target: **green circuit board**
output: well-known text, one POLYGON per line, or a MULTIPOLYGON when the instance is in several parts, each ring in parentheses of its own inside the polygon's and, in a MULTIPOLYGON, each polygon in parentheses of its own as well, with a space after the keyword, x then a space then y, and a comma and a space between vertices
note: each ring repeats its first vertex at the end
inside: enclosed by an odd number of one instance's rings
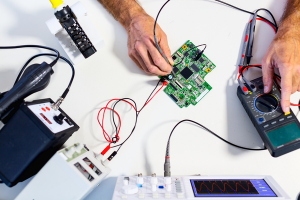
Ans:
POLYGON ((167 86, 164 90, 171 98, 180 108, 187 107, 191 104, 196 105, 212 88, 204 79, 206 75, 212 71, 216 66, 203 54, 199 57, 200 50, 191 42, 187 41, 181 48, 172 55, 175 64, 173 68, 173 72, 177 75, 170 80, 167 86))

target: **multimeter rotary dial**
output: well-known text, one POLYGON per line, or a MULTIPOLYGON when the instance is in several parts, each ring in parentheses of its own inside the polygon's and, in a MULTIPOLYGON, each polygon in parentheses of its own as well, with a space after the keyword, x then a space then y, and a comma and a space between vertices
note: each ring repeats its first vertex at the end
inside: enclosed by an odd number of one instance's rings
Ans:
POLYGON ((254 103, 257 110, 263 113, 267 113, 275 111, 278 107, 279 106, 279 102, 277 98, 274 95, 270 94, 263 94, 261 95, 260 95, 255 99, 254 103))

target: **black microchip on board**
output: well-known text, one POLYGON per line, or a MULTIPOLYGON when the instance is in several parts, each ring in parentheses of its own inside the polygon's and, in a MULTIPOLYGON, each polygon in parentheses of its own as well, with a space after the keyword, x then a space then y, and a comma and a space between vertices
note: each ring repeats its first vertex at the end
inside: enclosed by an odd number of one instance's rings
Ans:
POLYGON ((201 63, 205 62, 203 61, 205 60, 201 57, 199 61, 201 63))
POLYGON ((186 57, 190 56, 189 55, 189 52, 185 52, 184 55, 186 57))
POLYGON ((172 94, 170 94, 170 97, 176 102, 179 100, 172 94))
POLYGON ((194 64, 192 64, 191 67, 195 72, 199 72, 201 70, 194 64))
POLYGON ((175 55, 171 58, 174 60, 178 59, 177 58, 175 55))
POLYGON ((186 67, 179 73, 186 79, 187 79, 194 73, 187 67, 186 67))
POLYGON ((179 70, 176 66, 174 67, 173 68, 173 72, 176 74, 179 70))
POLYGON ((175 87, 176 86, 171 83, 169 83, 172 88, 176 91, 178 89, 175 87))

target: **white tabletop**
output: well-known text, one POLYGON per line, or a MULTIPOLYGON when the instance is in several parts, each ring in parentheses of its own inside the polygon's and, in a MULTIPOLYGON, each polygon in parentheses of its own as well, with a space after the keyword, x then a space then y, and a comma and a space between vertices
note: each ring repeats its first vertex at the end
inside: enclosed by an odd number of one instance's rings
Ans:
MULTIPOLYGON (((119 175, 134 175, 138 173, 163 175, 164 156, 167 139, 173 126, 182 119, 191 119, 197 121, 231 142, 240 145, 255 148, 262 148, 262 141, 243 108, 236 94, 237 84, 236 77, 239 55, 244 29, 250 15, 216 3, 211 0, 172 0, 164 9, 159 19, 159 24, 167 34, 172 53, 189 39, 195 44, 207 43, 205 54, 218 66, 205 79, 213 87, 212 91, 195 106, 180 109, 163 91, 159 93, 140 115, 137 127, 133 135, 121 149, 110 165, 112 172, 86 199, 111 199, 116 179, 119 175)), ((76 66, 76 76, 70 92, 61 107, 81 128, 67 141, 66 146, 81 141, 98 153, 107 145, 96 119, 97 112, 111 98, 132 97, 140 108, 154 87, 159 78, 147 75, 138 68, 127 55, 127 34, 123 27, 95 0, 81 0, 88 11, 89 16, 101 34, 107 44, 94 55, 76 66)), ((298 194, 300 186, 300 149, 278 158, 271 157, 268 151, 259 152, 245 151, 232 147, 194 125, 182 124, 174 132, 171 143, 171 157, 172 175, 271 175, 294 200, 298 194)), ((62 55, 66 55, 46 26, 44 22, 54 15, 48 0, 33 0, 29 1, 11 0, 0 0, 0 45, 40 44, 58 49, 62 55)), ((34 54, 42 51, 38 49, 0 50, 0 92, 10 89, 22 65, 34 54)), ((67 64, 60 62, 54 68, 55 72, 49 86, 45 90, 30 96, 29 100, 48 98, 57 99, 68 83, 71 72, 67 64)), ((230 0, 231 4, 252 11, 259 8, 267 8, 272 12, 279 23, 286 0, 230 0)), ((274 35, 273 30, 265 24, 258 22, 254 47, 253 65, 260 63, 274 35)), ((121 105, 117 108, 122 117, 121 140, 127 137, 133 125, 135 113, 126 105, 121 105)), ((25 181, 12 188, 0 184, 0 199, 13 199, 29 181, 25 181)), ((154 18, 165 0, 140 0, 140 4, 154 18)), ((251 68, 251 78, 258 77, 262 72, 251 68)), ((298 102, 300 95, 296 94, 292 96, 292 102, 298 102)), ((50 61, 49 58, 41 58, 36 61, 50 61)), ((73 4, 77 0, 68 0, 68 4, 73 4)), ((294 113, 298 114, 298 108, 293 108, 294 113)), ((107 120, 108 131, 112 130, 107 120)))

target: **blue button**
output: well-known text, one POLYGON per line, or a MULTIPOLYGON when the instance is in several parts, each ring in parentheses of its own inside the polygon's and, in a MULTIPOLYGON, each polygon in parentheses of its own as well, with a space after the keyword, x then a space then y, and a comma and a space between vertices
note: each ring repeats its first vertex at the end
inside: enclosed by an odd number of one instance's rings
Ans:
POLYGON ((259 121, 262 122, 265 120, 263 118, 259 118, 259 121))
POLYGON ((164 189, 164 187, 165 186, 161 185, 157 187, 160 189, 164 189))
POLYGON ((137 184, 137 187, 142 187, 142 184, 137 184))

